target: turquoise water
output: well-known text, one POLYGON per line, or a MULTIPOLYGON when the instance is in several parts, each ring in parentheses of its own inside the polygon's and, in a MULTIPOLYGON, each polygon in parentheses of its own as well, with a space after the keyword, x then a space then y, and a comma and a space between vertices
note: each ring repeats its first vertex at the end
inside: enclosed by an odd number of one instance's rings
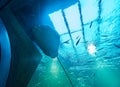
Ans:
MULTIPOLYGON (((96 15, 100 15, 100 19, 99 23, 98 20, 95 15, 90 15, 89 19, 89 14, 91 12, 99 12, 94 9, 92 9, 96 11, 88 11, 82 13, 86 14, 84 13, 88 14, 88 15, 83 15, 83 21, 86 22, 90 22, 84 26, 86 42, 82 39, 84 37, 82 36, 81 35, 81 31, 77 31, 76 33, 72 33, 73 43, 70 39, 69 41, 70 38, 68 34, 65 34, 61 35, 61 43, 59 49, 59 54, 57 58, 56 59, 52 59, 47 56, 43 54, 43 57, 31 80, 28 85, 28 87, 120 87, 120 27, 119 29, 120 21, 120 16, 119 18, 120 11, 119 0, 112 0, 108 1, 106 0, 102 0, 101 9, 101 13, 96 15), (97 30, 99 27, 100 31, 98 32, 97 30), (80 37, 80 41, 78 41, 79 39, 80 37)), ((81 0, 83 7, 85 6, 85 4, 84 0, 81 0)), ((91 8, 84 8, 85 10, 84 11, 88 9, 88 10, 91 8)), ((87 5, 89 4, 88 2, 87 5)))
MULTIPOLYGON (((120 58, 118 54, 120 53, 119 49, 111 45, 107 46, 106 44, 106 47, 102 48, 100 48, 96 54, 97 55, 92 56, 87 53, 77 54, 68 53, 68 55, 62 54, 59 55, 60 63, 57 58, 56 59, 52 59, 46 56, 44 56, 38 67, 35 72, 29 84, 28 83, 28 87, 72 87, 73 84, 73 87, 111 87, 119 87, 120 85, 119 80, 120 82, 120 66, 120 58), (60 61, 62 64, 62 66, 61 67, 60 61), (112 53, 113 51, 114 49, 114 53, 112 53), (62 68, 63 65, 64 69, 62 68), (64 70, 65 68, 65 72, 64 70), (67 72, 67 76, 66 74, 67 72)), ((62 49, 61 51, 63 51, 62 49)), ((69 50, 68 51, 69 53, 69 50)))

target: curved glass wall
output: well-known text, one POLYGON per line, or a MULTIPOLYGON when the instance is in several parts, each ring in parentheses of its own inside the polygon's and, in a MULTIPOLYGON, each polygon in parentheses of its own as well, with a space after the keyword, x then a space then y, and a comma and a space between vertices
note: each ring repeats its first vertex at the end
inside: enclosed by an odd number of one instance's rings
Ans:
POLYGON ((6 82, 8 77, 9 71, 11 60, 11 50, 9 38, 8 34, 4 25, 1 19, 0 20, 0 55, 1 53, 0 58, 0 87, 5 87, 6 82))

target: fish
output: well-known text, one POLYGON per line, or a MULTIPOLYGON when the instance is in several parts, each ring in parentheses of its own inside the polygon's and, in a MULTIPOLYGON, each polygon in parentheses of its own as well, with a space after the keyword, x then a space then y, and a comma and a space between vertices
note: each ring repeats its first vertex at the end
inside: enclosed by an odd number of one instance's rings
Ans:
POLYGON ((108 35, 101 35, 101 37, 108 37, 108 35))
POLYGON ((80 37, 78 36, 75 38, 78 39, 80 37))
POLYGON ((69 44, 70 39, 62 43, 65 44, 63 43, 68 44, 69 44))
POLYGON ((120 45, 114 44, 115 47, 120 48, 120 45))
POLYGON ((80 37, 76 43, 76 47, 80 41, 81 38, 80 37))
POLYGON ((93 27, 92 26, 92 23, 91 21, 89 28, 93 27))

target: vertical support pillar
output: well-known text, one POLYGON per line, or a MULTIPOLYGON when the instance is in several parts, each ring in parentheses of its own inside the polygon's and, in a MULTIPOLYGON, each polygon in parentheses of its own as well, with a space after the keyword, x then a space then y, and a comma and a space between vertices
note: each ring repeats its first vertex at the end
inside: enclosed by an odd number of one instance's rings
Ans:
POLYGON ((97 28, 98 34, 98 42, 100 39, 100 29, 101 17, 101 1, 103 0, 99 0, 98 3, 98 20, 97 18, 98 26, 98 30, 97 28))
POLYGON ((80 18, 82 30, 83 37, 84 43, 86 41, 85 36, 84 29, 83 16, 82 15, 81 4, 79 0, 78 5, 80 16, 80 18))
POLYGON ((74 50, 76 51, 76 49, 74 45, 74 41, 73 41, 70 29, 66 18, 65 15, 64 11, 62 9, 62 14, 67 28, 71 41, 72 45, 74 50))
POLYGON ((81 4, 79 0, 78 1, 78 5, 80 16, 81 25, 82 29, 83 40, 85 44, 85 49, 87 49, 86 44, 85 32, 84 27, 83 18, 82 13, 81 4))

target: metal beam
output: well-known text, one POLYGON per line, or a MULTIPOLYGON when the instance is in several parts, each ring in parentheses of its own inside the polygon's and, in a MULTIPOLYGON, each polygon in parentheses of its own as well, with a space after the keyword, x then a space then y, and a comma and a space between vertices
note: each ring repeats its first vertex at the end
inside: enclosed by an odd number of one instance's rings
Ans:
POLYGON ((78 5, 80 16, 81 25, 82 29, 82 33, 84 42, 86 42, 85 35, 84 31, 85 33, 84 28, 84 26, 82 13, 81 4, 79 0, 78 1, 78 5))
POLYGON ((70 29, 66 18, 65 15, 64 11, 62 9, 62 14, 67 28, 71 41, 72 45, 74 50, 76 50, 75 45, 74 47, 74 42, 72 37, 70 29))

